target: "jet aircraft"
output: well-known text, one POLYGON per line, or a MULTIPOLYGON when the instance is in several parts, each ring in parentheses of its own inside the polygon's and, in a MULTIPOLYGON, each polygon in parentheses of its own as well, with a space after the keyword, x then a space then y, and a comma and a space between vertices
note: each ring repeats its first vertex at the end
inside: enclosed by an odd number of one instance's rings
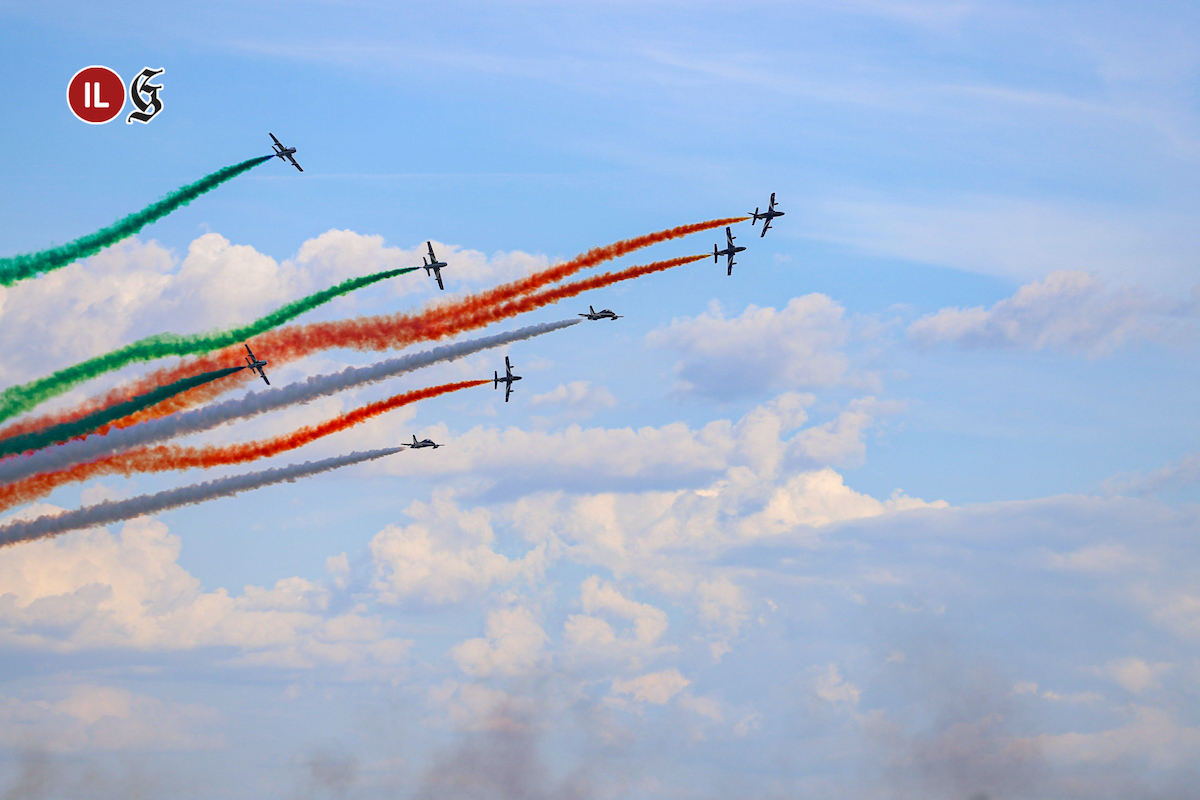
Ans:
POLYGON ((761 219, 765 221, 760 234, 760 238, 764 237, 766 232, 771 225, 773 218, 784 216, 785 212, 775 211, 775 193, 771 192, 768 210, 760 214, 757 206, 752 215, 753 219, 752 225, 756 225, 757 221, 761 219))
POLYGON ((727 241, 727 247, 723 250, 718 250, 718 246, 714 243, 714 262, 718 261, 720 256, 726 256, 728 260, 727 275, 732 275, 732 268, 735 264, 734 255, 746 249, 744 246, 735 246, 734 241, 735 237, 732 235, 730 227, 726 227, 727 241))
POLYGON ((593 306, 589 305, 589 313, 581 313, 578 315, 593 321, 603 319, 609 319, 614 320, 621 318, 621 316, 608 309, 604 309, 599 312, 596 312, 593 306))
POLYGON ((431 242, 426 241, 429 252, 428 262, 423 256, 423 264, 428 276, 431 274, 435 276, 440 290, 444 290, 444 286, 441 275, 441 269, 448 266, 446 262, 442 262, 437 260, 432 247, 431 242))
POLYGON ((254 355, 248 344, 244 344, 249 355, 245 358, 249 368, 260 376, 268 386, 270 383, 266 376, 263 368, 268 364, 268 360, 263 360, 257 359, 254 355))
POLYGON ((498 372, 494 372, 494 390, 500 382, 506 382, 506 389, 505 402, 508 403, 512 390, 512 383, 523 378, 520 376, 515 376, 512 372, 511 364, 508 357, 505 357, 506 371, 506 378, 499 378, 498 372))
POLYGON ((302 168, 292 156, 296 151, 296 147, 285 148, 279 140, 275 137, 273 133, 269 134, 273 141, 274 156, 278 157, 282 160, 286 159, 288 161, 300 171, 303 172, 302 168))
POLYGON ((428 439, 418 441, 414 433, 412 445, 406 445, 411 449, 434 448, 434 449, 445 445, 438 444, 428 439))

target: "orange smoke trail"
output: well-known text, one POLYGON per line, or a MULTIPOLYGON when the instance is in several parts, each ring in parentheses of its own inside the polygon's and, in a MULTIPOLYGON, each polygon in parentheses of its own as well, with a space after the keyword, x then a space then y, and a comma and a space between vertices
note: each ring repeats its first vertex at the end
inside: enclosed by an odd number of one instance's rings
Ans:
MULTIPOLYGON (((392 333, 419 323, 429 330, 455 328, 452 333, 437 334, 434 338, 450 335, 481 326, 458 327, 453 325, 454 318, 476 315, 483 306, 509 302, 577 272, 655 244, 742 221, 749 217, 731 217, 684 225, 594 248, 568 261, 481 293, 438 304, 413 314, 392 314, 279 328, 254 338, 255 347, 270 352, 269 359, 273 364, 280 364, 320 350, 338 348, 379 351, 402 346, 422 339, 401 340, 392 333)), ((177 375, 189 374, 240 360, 241 350, 232 346, 171 367, 158 369, 142 378, 87 401, 76 409, 16 422, 0 431, 1 438, 73 419, 178 379, 177 375)), ((152 413, 135 415, 121 419, 113 425, 124 427, 149 418, 163 416, 206 402, 254 377, 248 374, 234 376, 217 391, 201 389, 181 394, 155 407, 152 413)))
POLYGON ((345 430, 386 412, 418 401, 485 384, 488 380, 473 380, 440 385, 403 393, 359 408, 341 416, 270 439, 223 446, 187 447, 176 445, 161 445, 136 449, 56 471, 38 474, 0 487, 0 511, 43 497, 62 485, 87 480, 101 475, 142 473, 233 465, 269 457, 301 447, 325 436, 345 430))

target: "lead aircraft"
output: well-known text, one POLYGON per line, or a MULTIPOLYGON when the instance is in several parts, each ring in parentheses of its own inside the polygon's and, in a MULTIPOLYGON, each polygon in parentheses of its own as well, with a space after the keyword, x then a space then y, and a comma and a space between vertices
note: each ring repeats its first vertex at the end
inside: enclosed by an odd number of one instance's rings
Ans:
POLYGON ((752 225, 756 225, 757 221, 761 219, 765 221, 760 234, 760 238, 764 237, 767 230, 770 228, 771 222, 774 218, 784 216, 785 212, 775 211, 775 194, 773 191, 770 196, 769 207, 767 211, 760 214, 757 207, 752 214, 753 220, 752 225))
POLYGON ((293 154, 297 152, 295 147, 288 148, 284 147, 280 141, 275 137, 273 133, 268 133, 273 141, 274 156, 278 157, 282 160, 286 159, 288 161, 300 171, 303 172, 302 168, 293 157, 293 154))

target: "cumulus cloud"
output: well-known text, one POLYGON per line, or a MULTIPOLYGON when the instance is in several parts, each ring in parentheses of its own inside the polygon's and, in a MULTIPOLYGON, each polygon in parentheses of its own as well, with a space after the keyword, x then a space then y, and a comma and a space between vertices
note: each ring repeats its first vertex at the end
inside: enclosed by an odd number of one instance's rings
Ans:
MULTIPOLYGON (((714 420, 697 429, 679 421, 657 427, 627 428, 584 427, 575 424, 553 431, 530 431, 512 427, 506 429, 478 426, 453 436, 455 446, 436 451, 431 459, 393 459, 376 467, 384 473, 414 477, 467 474, 518 489, 561 487, 579 490, 634 484, 644 486, 693 485, 738 466, 765 474, 787 468, 852 465, 862 462, 868 432, 880 421, 904 406, 868 397, 852 401, 830 421, 802 429, 814 398, 807 394, 786 392, 750 410, 738 420, 714 420)), ((452 435, 447 427, 438 424, 424 432, 437 438, 452 435)))
POLYGON ((1128 692, 1139 695, 1160 686, 1162 676, 1171 670, 1172 665, 1168 663, 1148 663, 1140 658, 1129 657, 1124 659, 1110 660, 1100 672, 1114 681, 1128 692))
POLYGON ((453 647, 451 654, 461 669, 471 677, 484 678, 494 675, 513 677, 529 673, 538 667, 549 638, 528 608, 514 607, 495 610, 488 614, 484 637, 467 640, 453 647))
POLYGON ((1135 762, 1139 766, 1148 764, 1156 769, 1175 769, 1195 764, 1200 757, 1200 728, 1180 724, 1171 712, 1165 709, 1141 706, 1131 708, 1131 718, 1124 726, 1096 732, 1073 732, 1057 734, 1044 734, 1017 741, 1035 745, 1050 759, 1067 764, 1122 765, 1128 770, 1135 762))
POLYGON ((453 502, 448 491, 438 490, 429 503, 414 502, 404 512, 415 521, 407 526, 389 525, 371 540, 370 549, 376 570, 373 587, 383 602, 392 603, 414 600, 432 604, 451 603, 480 592, 495 584, 507 583, 522 575, 531 576, 543 569, 544 549, 534 549, 519 559, 511 559, 493 550, 495 536, 487 510, 462 511, 453 502))
POLYGON ((861 695, 861 691, 851 683, 844 680, 838 667, 835 663, 830 663, 818 676, 814 682, 813 687, 814 694, 820 699, 833 704, 842 704, 853 706, 858 705, 861 695))
POLYGON ((159 751, 213 749, 225 746, 224 736, 207 730, 220 719, 215 709, 200 704, 181 704, 135 693, 120 687, 75 683, 59 698, 24 699, 0 696, 0 747, 27 750, 33 748, 51 752, 110 751, 159 751))
POLYGON ((342 613, 331 611, 329 590, 299 577, 280 579, 272 588, 247 586, 239 597, 223 589, 204 592, 199 581, 178 564, 181 543, 161 522, 143 519, 126 523, 118 536, 103 530, 90 530, 8 549, 0 563, 0 641, 7 647, 62 652, 105 649, 167 651, 214 647, 234 648, 233 663, 274 667, 305 668, 335 665, 352 670, 373 668, 391 671, 404 660, 410 643, 390 636, 388 623, 355 610, 342 613))
POLYGON ((568 384, 561 384, 549 392, 536 395, 530 399, 529 406, 541 410, 542 409, 572 418, 586 418, 617 405, 617 400, 613 394, 604 387, 593 386, 590 381, 575 381, 568 384))
POLYGON ((638 702, 664 705, 692 683, 677 670, 673 668, 639 676, 628 680, 617 679, 612 682, 613 695, 628 695, 638 702))
POLYGON ((682 359, 676 364, 679 392, 723 400, 773 391, 828 387, 845 382, 850 364, 843 350, 849 331, 842 306, 824 295, 812 294, 791 299, 783 309, 750 305, 738 317, 727 317, 721 305, 713 300, 707 312, 691 319, 678 320, 647 335, 647 345, 678 351, 682 359))
POLYGON ((665 612, 653 606, 628 599, 613 585, 592 576, 583 581, 580 588, 580 603, 584 613, 569 615, 564 625, 564 650, 568 657, 577 662, 628 661, 630 669, 637 669, 646 661, 665 651, 658 645, 668 628, 668 618, 665 612), (605 617, 622 620, 628 624, 629 631, 620 635, 605 617))
POLYGON ((1052 349, 1099 355, 1111 352, 1127 344, 1150 339, 1162 339, 1179 334, 1186 317, 1192 316, 1191 306, 1184 306, 1129 286, 1111 288, 1089 273, 1078 271, 1058 271, 1019 288, 1013 296, 1000 301, 991 307, 946 308, 915 321, 908 328, 908 339, 922 349, 951 343, 968 348, 1005 348, 1035 350, 1052 349))
MULTIPOLYGON (((424 241, 407 248, 386 245, 381 236, 360 234, 347 230, 331 230, 303 243, 294 257, 280 261, 249 246, 236 244, 214 232, 193 239, 183 257, 153 241, 145 242, 133 237, 92 257, 31 281, 0 289, 0 344, 10 354, 0 366, 0 379, 10 382, 25 380, 147 335, 165 332, 187 333, 248 322, 285 302, 360 275, 421 264, 424 241)), ((445 273, 450 291, 511 279, 548 265, 548 258, 516 251, 489 255, 455 245, 435 242, 440 257, 449 258, 455 267, 445 273)), ((416 272, 393 280, 371 291, 387 292, 391 297, 432 296, 436 286, 416 272)), ((335 309, 355 309, 360 299, 353 295, 334 301, 335 309)))

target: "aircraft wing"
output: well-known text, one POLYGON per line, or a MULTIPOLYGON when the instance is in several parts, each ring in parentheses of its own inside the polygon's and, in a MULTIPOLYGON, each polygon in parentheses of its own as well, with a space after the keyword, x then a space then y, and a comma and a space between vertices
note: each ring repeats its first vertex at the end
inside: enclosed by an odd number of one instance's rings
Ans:
POLYGON ((728 258, 727 273, 728 276, 731 276, 732 272, 732 268, 735 264, 734 257, 733 259, 733 254, 730 254, 728 258))
POLYGON ((765 234, 770 227, 771 223, 771 219, 767 219, 762 229, 760 234, 760 238, 765 237, 765 234))
POLYGON ((444 290, 444 286, 441 274, 438 268, 435 272, 435 276, 440 290, 444 290))
POLYGON ((279 145, 282 149, 282 145, 279 141, 274 135, 273 133, 269 133, 269 135, 275 143, 277 145, 279 145))
POLYGON ((290 163, 294 166, 300 171, 303 172, 302 168, 297 162, 291 154, 288 154, 287 157, 290 163))
POLYGON ((505 402, 507 403, 511 394, 512 390, 512 383, 510 382, 506 384, 506 391, 505 402))
POLYGON ((427 245, 430 258, 430 260, 435 262, 437 261, 436 257, 432 248, 431 242, 427 241, 427 245))
POLYGON ((269 387, 270 383, 264 372, 260 371, 259 373, 262 378, 269 387))

